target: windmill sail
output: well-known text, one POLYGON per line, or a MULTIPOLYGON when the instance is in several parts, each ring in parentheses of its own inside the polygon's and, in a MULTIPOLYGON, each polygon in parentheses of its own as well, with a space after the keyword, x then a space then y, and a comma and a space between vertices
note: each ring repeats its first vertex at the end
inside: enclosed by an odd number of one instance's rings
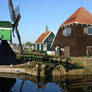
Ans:
POLYGON ((21 17, 19 10, 19 6, 17 6, 17 7, 14 11, 14 9, 13 5, 12 0, 9 0, 9 8, 11 17, 13 24, 12 32, 13 31, 15 30, 16 32, 19 43, 19 45, 21 49, 21 54, 25 54, 23 52, 22 42, 21 44, 21 39, 17 26, 18 28, 18 24, 21 17))

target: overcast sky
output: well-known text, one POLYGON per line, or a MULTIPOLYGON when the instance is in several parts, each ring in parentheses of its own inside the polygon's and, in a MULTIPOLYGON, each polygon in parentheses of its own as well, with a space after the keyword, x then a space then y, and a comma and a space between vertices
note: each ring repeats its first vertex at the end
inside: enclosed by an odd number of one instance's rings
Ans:
MULTIPOLYGON (((20 10, 21 16, 22 16, 20 21, 19 24, 19 30, 21 37, 23 43, 28 42, 26 41, 35 42, 35 40, 39 37, 41 33, 45 32, 45 26, 48 25, 49 30, 53 31, 56 34, 60 25, 71 15, 75 12, 78 8, 83 7, 91 13, 92 13, 92 0, 12 0, 15 8, 18 5, 20 5, 20 10)), ((8 0, 0 0, 0 20, 9 21, 11 21, 8 7, 8 0)), ((13 43, 16 43, 17 42, 17 38, 15 38, 14 40, 13 38, 13 43)))

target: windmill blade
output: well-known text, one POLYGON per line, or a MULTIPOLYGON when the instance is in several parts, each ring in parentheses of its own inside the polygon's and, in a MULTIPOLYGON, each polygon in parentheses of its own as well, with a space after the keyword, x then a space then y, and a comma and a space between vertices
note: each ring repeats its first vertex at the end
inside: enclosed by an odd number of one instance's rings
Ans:
POLYGON ((24 56, 24 54, 21 41, 20 35, 17 27, 20 19, 21 17, 19 10, 19 6, 17 6, 17 7, 14 11, 14 9, 13 5, 12 0, 9 0, 9 6, 11 18, 13 22, 13 26, 12 30, 13 34, 15 29, 19 43, 20 48, 21 50, 21 54, 23 54, 24 56))
POLYGON ((20 14, 20 6, 18 5, 15 9, 15 13, 16 17, 20 14))
POLYGON ((14 31, 15 27, 12 27, 12 33, 14 38, 15 38, 14 31))
POLYGON ((17 36, 19 43, 19 45, 21 50, 21 54, 24 54, 22 45, 21 40, 21 39, 17 26, 15 29, 17 36))
POLYGON ((13 27, 17 27, 20 19, 21 17, 20 13, 18 16, 17 14, 17 17, 13 25, 13 27))
POLYGON ((17 17, 16 21, 15 22, 12 26, 13 28, 12 27, 13 37, 15 37, 14 32, 15 27, 17 27, 20 19, 21 18, 20 13, 17 17))
POLYGON ((14 21, 13 16, 12 15, 10 5, 9 7, 10 17, 12 21, 13 23, 14 21))
POLYGON ((12 0, 9 0, 9 8, 12 21, 15 22, 16 18, 15 11, 13 5, 12 0))

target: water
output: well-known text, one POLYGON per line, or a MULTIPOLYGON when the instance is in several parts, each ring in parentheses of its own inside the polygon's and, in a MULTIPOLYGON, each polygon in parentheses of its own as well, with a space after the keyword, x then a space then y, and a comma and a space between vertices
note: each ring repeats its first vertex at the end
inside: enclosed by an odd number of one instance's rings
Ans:
POLYGON ((0 80, 0 92, 92 92, 92 76, 88 76, 84 77, 80 76, 62 77, 43 78, 30 76, 28 75, 23 75, 19 76, 18 74, 18 76, 10 75, 8 73, 8 76, 6 75, 2 77, 1 75, 0 80))
POLYGON ((38 84, 30 81, 28 80, 24 81, 19 79, 16 79, 16 82, 11 90, 14 92, 61 92, 61 91, 58 86, 58 85, 55 84, 57 83, 52 83, 48 82, 46 85, 38 86, 38 84), (24 83, 23 84, 23 82, 24 82, 24 83))

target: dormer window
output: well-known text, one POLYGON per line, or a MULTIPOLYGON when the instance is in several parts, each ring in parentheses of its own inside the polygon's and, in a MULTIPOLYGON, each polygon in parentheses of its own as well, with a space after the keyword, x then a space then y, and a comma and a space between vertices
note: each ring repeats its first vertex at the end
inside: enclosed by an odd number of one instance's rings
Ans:
POLYGON ((88 35, 92 35, 92 27, 88 27, 88 35))
POLYGON ((66 27, 64 31, 63 29, 63 35, 68 36, 70 36, 71 32, 71 30, 68 26, 67 29, 66 27))

